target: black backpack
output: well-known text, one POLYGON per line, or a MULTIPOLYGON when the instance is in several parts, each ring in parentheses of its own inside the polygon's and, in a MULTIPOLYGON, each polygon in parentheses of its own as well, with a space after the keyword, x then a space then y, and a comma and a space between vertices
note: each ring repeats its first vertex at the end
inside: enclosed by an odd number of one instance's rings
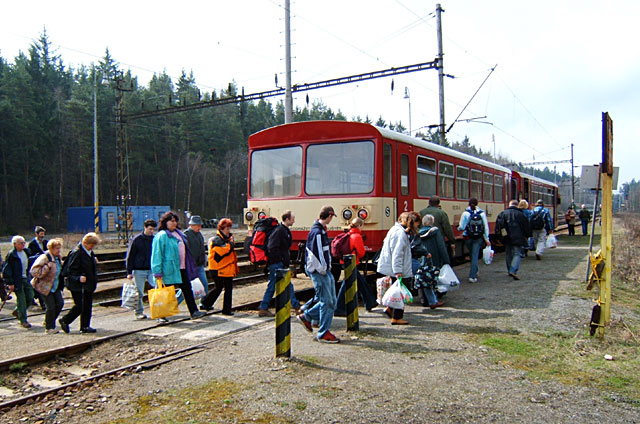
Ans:
POLYGON ((539 230, 543 229, 545 225, 544 220, 544 211, 545 210, 541 209, 537 211, 532 214, 531 219, 531 228, 534 230, 539 230))
POLYGON ((70 250, 67 255, 62 265, 60 275, 63 279, 64 283, 66 284, 68 279, 69 273, 69 268, 70 264, 72 261, 72 255, 76 255, 77 254, 77 250, 70 250))
POLYGON ((473 210, 475 211, 470 212, 470 216, 469 220, 465 229, 469 237, 475 239, 483 237, 484 233, 484 223, 482 219, 481 212, 477 209, 473 210))

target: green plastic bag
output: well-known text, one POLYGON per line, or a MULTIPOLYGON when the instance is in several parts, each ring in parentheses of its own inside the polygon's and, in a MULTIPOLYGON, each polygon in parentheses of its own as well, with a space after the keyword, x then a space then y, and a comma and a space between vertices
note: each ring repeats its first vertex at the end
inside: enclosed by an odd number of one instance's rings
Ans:
POLYGON ((398 280, 400 288, 401 288, 403 299, 405 304, 413 303, 413 296, 410 291, 404 284, 402 281, 402 277, 401 276, 398 280))

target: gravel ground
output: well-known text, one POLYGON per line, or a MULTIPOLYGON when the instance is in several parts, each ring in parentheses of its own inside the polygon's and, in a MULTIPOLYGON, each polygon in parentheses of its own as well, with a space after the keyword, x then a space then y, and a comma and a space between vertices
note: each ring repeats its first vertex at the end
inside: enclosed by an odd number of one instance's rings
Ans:
MULTIPOLYGON (((588 321, 592 302, 563 294, 585 277, 585 249, 559 247, 546 253, 541 263, 530 257, 523 261, 519 282, 507 277, 502 255, 490 266, 481 265, 480 284, 464 284, 460 290, 446 296, 446 306, 435 310, 409 305, 406 311, 410 326, 392 327, 382 311, 368 313, 361 309, 360 333, 345 333, 345 318, 335 318, 332 327, 343 342, 337 345, 319 344, 292 320, 292 361, 273 359, 274 331, 270 322, 255 325, 251 330, 226 336, 203 352, 147 371, 129 373, 68 394, 9 411, 1 418, 5 423, 36 422, 85 423, 110 422, 121 419, 125 422, 351 422, 366 423, 449 422, 640 422, 640 409, 631 405, 606 401, 604 392, 577 386, 567 386, 552 380, 534 380, 523 371, 494 362, 490 349, 469 342, 468 334, 482 332, 518 334, 539 331, 580 331, 588 321), (224 394, 215 397, 215 387, 224 394)), ((125 358, 143 357, 180 346, 175 339, 168 337, 147 346, 138 338, 119 348, 125 358)), ((95 347, 90 353, 94 358, 116 357, 112 347, 95 347)), ((455 269, 461 280, 466 280, 467 264, 455 269)), ((77 360, 88 366, 93 363, 87 358, 77 360)))

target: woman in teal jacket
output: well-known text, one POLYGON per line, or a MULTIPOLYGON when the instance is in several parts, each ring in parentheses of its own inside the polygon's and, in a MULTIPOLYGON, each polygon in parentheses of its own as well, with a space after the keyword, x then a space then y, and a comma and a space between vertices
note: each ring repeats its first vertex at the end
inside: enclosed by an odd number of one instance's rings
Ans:
POLYGON ((195 263, 186 243, 186 237, 178 228, 179 216, 170 210, 160 218, 158 234, 154 238, 152 243, 151 268, 155 278, 167 285, 176 285, 181 289, 192 319, 198 318, 206 314, 198 310, 194 297, 190 281, 198 277, 195 263))

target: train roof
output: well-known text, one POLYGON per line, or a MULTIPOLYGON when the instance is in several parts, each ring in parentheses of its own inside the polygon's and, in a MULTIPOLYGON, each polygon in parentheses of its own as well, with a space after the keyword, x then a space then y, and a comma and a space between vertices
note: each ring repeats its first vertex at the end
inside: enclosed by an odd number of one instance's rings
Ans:
POLYGON ((505 173, 512 174, 510 169, 492 162, 485 160, 430 142, 366 123, 343 121, 302 121, 273 127, 257 132, 249 137, 249 144, 251 148, 274 147, 273 139, 270 135, 274 132, 278 133, 278 144, 284 145, 297 142, 301 139, 313 137, 314 140, 334 139, 344 134, 345 138, 350 139, 357 137, 373 137, 376 132, 385 138, 404 142, 422 148, 470 162, 505 173))
POLYGON ((467 161, 471 162, 506 173, 511 173, 510 169, 495 163, 487 161, 459 151, 417 138, 413 137, 384 128, 373 126, 386 138, 402 141, 419 147, 431 150, 467 161))
POLYGON ((557 188, 560 187, 556 184, 552 182, 523 172, 517 171, 514 170, 513 172, 518 174, 522 177, 535 181, 539 183, 549 185, 557 188))

